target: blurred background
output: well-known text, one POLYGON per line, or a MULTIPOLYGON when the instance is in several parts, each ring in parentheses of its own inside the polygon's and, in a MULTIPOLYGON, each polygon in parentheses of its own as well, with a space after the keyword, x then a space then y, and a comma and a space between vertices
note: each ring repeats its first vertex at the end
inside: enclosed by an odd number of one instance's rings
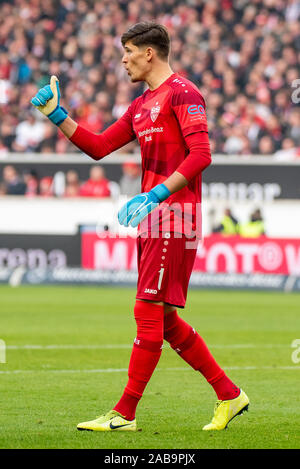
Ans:
POLYGON ((0 283, 102 283, 133 284, 136 280, 134 231, 119 232, 116 215, 118 209, 125 199, 139 193, 141 172, 139 146, 133 142, 97 164, 78 150, 29 103, 32 97, 54 74, 59 77, 62 96, 62 104, 79 124, 99 134, 123 114, 131 102, 145 90, 144 84, 131 84, 121 65, 122 48, 120 38, 123 32, 136 22, 154 19, 168 27, 172 41, 171 64, 173 70, 193 81, 198 86, 206 101, 213 165, 203 173, 203 242, 199 248, 191 284, 196 287, 211 286, 300 290, 300 120, 299 27, 300 5, 298 0, 188 0, 184 2, 173 0, 98 1, 78 0, 17 0, 0 3, 0 283))

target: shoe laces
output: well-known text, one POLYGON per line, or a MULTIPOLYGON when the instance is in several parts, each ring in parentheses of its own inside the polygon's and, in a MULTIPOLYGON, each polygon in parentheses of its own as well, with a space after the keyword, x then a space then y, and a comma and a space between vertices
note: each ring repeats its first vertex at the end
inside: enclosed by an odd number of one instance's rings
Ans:
POLYGON ((120 415, 117 411, 113 410, 110 411, 105 414, 102 414, 102 415, 95 417, 98 418, 96 419, 105 417, 110 418, 114 418, 116 416, 120 415))

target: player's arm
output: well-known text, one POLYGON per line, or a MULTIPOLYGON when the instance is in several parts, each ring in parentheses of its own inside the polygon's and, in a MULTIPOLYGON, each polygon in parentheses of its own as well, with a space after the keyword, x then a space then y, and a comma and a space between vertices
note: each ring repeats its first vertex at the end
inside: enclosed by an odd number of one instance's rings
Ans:
POLYGON ((203 131, 199 131, 185 137, 185 142, 189 151, 188 155, 176 170, 164 183, 171 193, 172 194, 180 190, 188 184, 193 179, 198 175, 202 173, 203 170, 211 164, 211 156, 208 133, 203 131))
POLYGON ((205 108, 206 108, 205 102, 199 91, 188 85, 183 88, 179 87, 175 88, 171 100, 171 106, 176 118, 185 142, 188 152, 187 156, 177 169, 164 183, 172 193, 176 192, 181 189, 204 170, 211 162, 211 157, 205 108))
POLYGON ((51 76, 50 85, 41 88, 31 101, 33 105, 56 125, 57 125, 64 134, 70 141, 84 152, 96 160, 100 159, 135 139, 135 135, 131 123, 131 113, 130 109, 115 123, 99 135, 93 133, 85 129, 79 125, 72 119, 68 116, 68 112, 60 105, 60 96, 59 83, 56 76, 51 76))
POLYGON ((68 116, 67 117, 59 126, 60 129, 68 139, 72 139, 71 138, 74 134, 78 126, 78 124, 72 119, 68 116))

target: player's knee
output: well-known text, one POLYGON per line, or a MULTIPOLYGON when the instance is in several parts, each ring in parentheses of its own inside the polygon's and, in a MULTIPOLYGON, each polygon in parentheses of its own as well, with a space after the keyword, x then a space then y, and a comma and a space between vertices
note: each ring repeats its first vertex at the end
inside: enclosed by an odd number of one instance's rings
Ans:
POLYGON ((156 337, 163 338, 163 331, 164 313, 163 306, 158 304, 147 302, 142 302, 137 299, 134 309, 134 315, 136 322, 139 335, 140 334, 145 334, 151 336, 154 334, 156 337))

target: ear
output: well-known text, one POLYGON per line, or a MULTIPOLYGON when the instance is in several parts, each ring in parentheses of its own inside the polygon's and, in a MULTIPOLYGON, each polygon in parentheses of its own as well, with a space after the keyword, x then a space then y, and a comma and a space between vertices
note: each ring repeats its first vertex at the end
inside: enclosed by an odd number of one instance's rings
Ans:
POLYGON ((155 50, 151 47, 147 47, 146 50, 146 58, 149 63, 153 58, 155 53, 155 50))

